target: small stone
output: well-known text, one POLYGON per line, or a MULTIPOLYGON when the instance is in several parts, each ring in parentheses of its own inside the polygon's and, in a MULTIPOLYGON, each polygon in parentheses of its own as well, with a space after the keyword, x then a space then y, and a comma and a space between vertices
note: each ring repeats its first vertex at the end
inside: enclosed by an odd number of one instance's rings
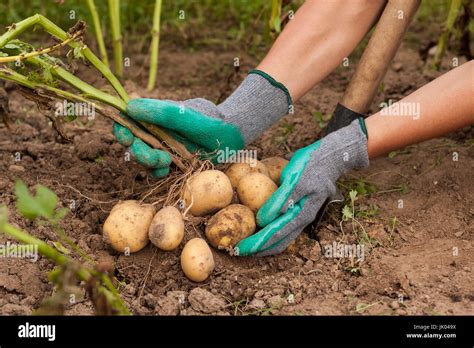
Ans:
POLYGON ((127 284, 124 289, 125 292, 129 295, 134 295, 136 292, 136 288, 131 284, 127 284))
POLYGON ((467 266, 466 266, 462 269, 466 272, 471 272, 471 268, 467 266))
POLYGON ((249 303, 249 307, 253 308, 254 309, 261 309, 265 308, 265 303, 264 301, 260 299, 255 298, 249 303))
POLYGON ((174 298, 167 296, 163 296, 156 301, 155 310, 158 315, 170 315, 175 316, 179 314, 180 314, 180 306, 177 300, 174 298))
POLYGON ((265 296, 265 292, 262 290, 258 290, 260 291, 257 291, 254 295, 255 298, 259 298, 260 299, 264 297, 265 296))
POLYGON ((9 303, 8 303, 2 307, 2 312, 3 314, 14 315, 31 315, 31 309, 25 306, 9 303))
POLYGON ((389 304, 390 308, 391 308, 395 310, 401 307, 400 306, 398 302, 399 301, 394 301, 396 300, 393 301, 389 304))
POLYGON ((226 306, 226 302, 221 298, 204 289, 200 288, 195 288, 189 293, 188 300, 192 308, 197 311, 209 314, 221 310, 226 306))
POLYGON ((156 306, 157 302, 156 297, 152 294, 150 293, 143 296, 143 300, 146 306, 152 309, 154 309, 156 306))
POLYGON ((25 172, 25 168, 23 166, 19 165, 11 165, 9 166, 9 170, 10 172, 14 172, 18 173, 21 172, 25 172))
POLYGON ((280 296, 278 295, 276 295, 271 297, 266 300, 267 305, 273 308, 280 308, 284 305, 286 304, 286 300, 280 296))
POLYGON ((433 56, 435 55, 437 50, 437 46, 435 46, 437 45, 433 46, 428 50, 428 54, 429 56, 433 56))
POLYGON ((403 309, 400 308, 398 309, 394 312, 398 315, 402 315, 400 316, 407 315, 407 312, 403 309))

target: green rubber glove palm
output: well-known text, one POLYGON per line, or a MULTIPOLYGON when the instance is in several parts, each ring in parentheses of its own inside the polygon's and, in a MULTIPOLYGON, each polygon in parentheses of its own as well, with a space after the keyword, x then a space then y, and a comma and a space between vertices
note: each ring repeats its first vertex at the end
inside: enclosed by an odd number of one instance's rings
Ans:
MULTIPOLYGON (((238 150, 244 148, 244 142, 242 134, 237 126, 226 121, 219 113, 215 105, 204 99, 193 99, 181 102, 152 99, 134 99, 127 104, 127 116, 136 121, 141 121, 164 128, 171 135, 186 146, 189 151, 193 153, 199 152, 203 157, 213 153, 220 149, 238 150)), ((117 139, 122 145, 130 147, 131 153, 140 164, 153 169, 152 174, 156 177, 165 177, 169 172, 169 166, 171 162, 171 157, 168 153, 161 150, 152 148, 136 137, 127 129, 115 122, 113 132, 117 139)))
POLYGON ((327 199, 333 197, 336 193, 336 180, 347 171, 368 166, 367 139, 365 132, 365 125, 362 119, 355 121, 348 126, 341 129, 306 147, 296 151, 292 158, 283 171, 280 179, 281 185, 264 204, 257 213, 257 222, 263 229, 255 234, 239 242, 235 248, 235 253, 240 256, 252 255, 261 256, 271 255, 279 253, 286 249, 290 244, 315 218, 319 210, 327 199))

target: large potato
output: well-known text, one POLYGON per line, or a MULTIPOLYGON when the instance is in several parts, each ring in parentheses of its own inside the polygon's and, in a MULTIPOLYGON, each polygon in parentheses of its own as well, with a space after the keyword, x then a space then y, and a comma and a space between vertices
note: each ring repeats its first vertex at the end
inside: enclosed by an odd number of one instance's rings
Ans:
POLYGON ((179 210, 172 206, 167 206, 158 211, 151 222, 148 232, 149 239, 153 244, 162 250, 168 251, 176 249, 184 238, 184 222, 181 214, 179 210))
POLYGON ((197 282, 201 282, 208 278, 214 269, 215 265, 212 253, 207 243, 202 238, 193 238, 187 242, 182 251, 181 256, 181 267, 186 276, 191 280, 197 282))
POLYGON ((182 196, 185 202, 187 208, 190 206, 190 213, 195 216, 202 216, 213 213, 230 204, 232 200, 233 194, 232 186, 230 180, 223 172, 216 170, 206 170, 190 178, 187 182, 182 196))
POLYGON ((223 248, 232 247, 240 241, 254 233, 256 228, 255 217, 250 208, 240 204, 233 204, 224 208, 214 215, 208 222, 205 232, 208 239, 211 245, 219 249, 223 248))
POLYGON ((238 186, 239 181, 248 174, 253 173, 261 173, 265 175, 269 176, 269 171, 265 165, 261 162, 254 159, 252 163, 237 163, 233 164, 227 169, 225 173, 229 178, 234 189, 238 186))
POLYGON ((139 203, 138 201, 129 200, 120 202, 113 207, 103 226, 103 233, 108 243, 116 250, 120 252, 128 252, 132 253, 140 250, 148 244, 148 229, 155 213, 155 209, 152 205, 139 203))
POLYGON ((239 183, 237 188, 237 192, 240 202, 250 208, 252 211, 257 212, 260 208, 271 195, 277 189, 277 185, 267 176, 260 173, 251 173, 242 178, 239 183))
POLYGON ((280 185, 280 180, 281 174, 284 168, 289 162, 289 161, 283 158, 279 157, 271 157, 269 158, 263 159, 261 162, 266 166, 269 172, 269 177, 278 185, 280 185))

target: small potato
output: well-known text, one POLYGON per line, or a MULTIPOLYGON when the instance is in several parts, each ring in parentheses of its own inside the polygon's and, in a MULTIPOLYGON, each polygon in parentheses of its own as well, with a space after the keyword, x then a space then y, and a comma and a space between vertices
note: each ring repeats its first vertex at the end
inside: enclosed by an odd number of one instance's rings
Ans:
POLYGON ((132 253, 140 250, 148 244, 148 229, 155 213, 155 208, 149 204, 142 204, 137 201, 129 200, 120 202, 113 207, 103 226, 103 232, 106 239, 111 246, 116 250, 120 252, 128 252, 132 253))
POLYGON ((265 175, 270 176, 269 171, 265 165, 261 162, 254 159, 252 163, 237 163, 233 164, 227 169, 225 173, 229 178, 234 189, 238 186, 239 181, 245 176, 250 173, 261 173, 265 175))
POLYGON ((167 206, 158 211, 153 218, 148 231, 148 235, 151 242, 161 250, 170 251, 178 247, 184 236, 184 223, 182 215, 178 209, 172 206, 167 206))
POLYGON ((240 241, 254 233, 256 228, 255 216, 254 215, 250 208, 240 204, 233 204, 224 208, 215 214, 208 222, 205 232, 210 244, 215 247, 220 249, 234 246, 240 241))
POLYGON ((230 204, 232 200, 233 194, 232 186, 230 180, 223 172, 216 170, 206 170, 190 178, 187 182, 184 189, 182 197, 184 200, 187 207, 191 206, 190 213, 195 216, 202 216, 213 213, 230 204))
POLYGON ((252 173, 247 175, 241 179, 237 188, 237 192, 240 202, 250 208, 253 212, 257 212, 260 208, 271 195, 277 189, 277 185, 267 176, 260 173, 252 173))
POLYGON ((193 238, 187 242, 182 251, 181 256, 181 267, 186 276, 191 280, 197 282, 201 282, 207 279, 214 269, 215 265, 212 252, 207 243, 202 238, 193 238))
POLYGON ((280 185, 280 177, 282 172, 285 167, 289 162, 289 161, 283 158, 279 157, 271 157, 269 158, 263 159, 261 162, 266 166, 269 172, 269 177, 278 185, 280 185))

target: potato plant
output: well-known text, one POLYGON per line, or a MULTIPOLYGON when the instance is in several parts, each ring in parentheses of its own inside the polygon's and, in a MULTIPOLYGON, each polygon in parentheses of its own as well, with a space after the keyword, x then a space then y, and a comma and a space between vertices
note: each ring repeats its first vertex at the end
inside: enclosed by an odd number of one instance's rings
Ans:
POLYGON ((56 268, 49 273, 49 279, 56 287, 55 295, 44 301, 37 314, 63 314, 70 297, 78 287, 84 287, 95 307, 97 315, 130 315, 128 308, 122 300, 112 280, 104 269, 89 257, 78 246, 73 243, 60 226, 60 222, 69 211, 65 208, 59 208, 56 194, 43 185, 36 185, 36 195, 32 195, 25 184, 18 180, 15 185, 16 201, 16 206, 21 216, 38 224, 49 227, 56 232, 59 240, 53 241, 54 247, 23 230, 8 222, 8 209, 4 206, 0 206, 0 232, 22 243, 36 246, 39 253, 56 264, 56 268), (80 262, 73 257, 72 250, 84 263, 80 262))

